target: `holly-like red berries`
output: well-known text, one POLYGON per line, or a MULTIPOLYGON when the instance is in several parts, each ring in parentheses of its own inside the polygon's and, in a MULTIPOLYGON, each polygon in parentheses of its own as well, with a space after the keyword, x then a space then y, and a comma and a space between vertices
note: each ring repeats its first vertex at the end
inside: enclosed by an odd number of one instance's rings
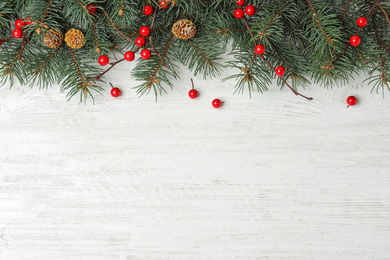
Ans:
POLYGON ((256 8, 252 5, 248 5, 245 9, 245 13, 249 16, 251 16, 255 14, 256 12, 256 8))
POLYGON ((121 96, 121 90, 118 88, 116 87, 111 89, 111 93, 112 97, 116 98, 120 96, 121 96))
POLYGON ((217 99, 214 99, 212 102, 212 106, 215 108, 219 108, 223 105, 222 104, 221 100, 217 99))
POLYGON ((161 1, 160 0, 159 5, 162 9, 167 9, 169 6, 169 1, 161 1))
POLYGON ((349 106, 353 106, 357 104, 357 98, 353 96, 349 96, 346 101, 348 105, 349 106))
POLYGON ((129 51, 125 53, 124 56, 125 60, 131 62, 129 61, 133 61, 135 59, 135 55, 134 52, 130 51, 129 51))
POLYGON ((358 26, 362 28, 366 26, 367 26, 368 21, 367 20, 365 17, 360 17, 359 19, 358 17, 357 24, 358 26))
POLYGON ((141 52, 141 58, 144 58, 142 59, 147 60, 151 58, 151 51, 148 49, 143 49, 141 52))
POLYGON ((12 33, 15 38, 21 38, 23 35, 23 33, 21 29, 19 28, 15 28, 17 29, 14 29, 12 33))
POLYGON ((357 35, 355 35, 351 37, 350 40, 350 44, 355 47, 359 46, 361 42, 361 38, 357 35))
POLYGON ((105 55, 101 55, 98 60, 98 63, 102 66, 106 66, 109 62, 109 58, 105 55))
POLYGON ((16 29, 17 28, 21 28, 25 26, 26 24, 23 19, 17 19, 15 22, 16 29))
POLYGON ((141 35, 140 37, 137 37, 135 41, 135 43, 138 47, 142 47, 145 46, 146 42, 145 37, 144 39, 141 35))
POLYGON ((255 50, 256 54, 261 55, 263 55, 265 53, 265 49, 264 45, 260 44, 259 44, 255 46, 255 50))
POLYGON ((237 8, 234 12, 234 16, 238 19, 240 19, 244 17, 244 13, 245 14, 243 9, 239 8, 237 8))
POLYGON ((241 6, 245 5, 245 0, 236 0, 236 4, 239 6, 241 6))
POLYGON ((285 73, 285 68, 281 66, 278 66, 275 71, 277 76, 282 77, 285 73))
POLYGON ((198 97, 198 91, 194 89, 191 89, 188 94, 191 99, 194 99, 198 97))
POLYGON ((153 12, 153 8, 149 5, 145 5, 143 9, 143 13, 148 16, 152 14, 153 12))
POLYGON ((141 30, 139 31, 142 36, 147 37, 150 35, 150 31, 151 32, 149 27, 147 26, 143 26, 139 29, 141 30))
POLYGON ((97 10, 95 5, 93 4, 88 4, 87 7, 87 9, 90 15, 94 15, 95 14, 97 10))

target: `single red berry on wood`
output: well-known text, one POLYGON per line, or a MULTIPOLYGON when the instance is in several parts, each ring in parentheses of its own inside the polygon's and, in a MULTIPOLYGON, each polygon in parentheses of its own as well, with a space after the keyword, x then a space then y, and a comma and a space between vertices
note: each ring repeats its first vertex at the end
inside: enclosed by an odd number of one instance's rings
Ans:
POLYGON ((141 30, 139 31, 142 36, 146 37, 150 35, 150 31, 151 32, 149 27, 147 26, 143 26, 139 29, 141 30))
POLYGON ((249 16, 251 16, 255 14, 256 12, 256 8, 252 5, 248 5, 245 9, 246 14, 249 16))
POLYGON ((143 13, 148 16, 152 14, 153 12, 153 8, 149 5, 145 5, 143 9, 143 13))
POLYGON ((212 102, 212 106, 215 108, 219 108, 223 105, 222 104, 221 100, 217 99, 214 99, 212 102))
POLYGON ((129 51, 125 53, 124 57, 126 61, 133 61, 135 59, 135 55, 134 52, 130 51, 129 51))
POLYGON ((367 26, 368 21, 367 20, 365 17, 360 17, 359 19, 358 17, 357 24, 358 26, 362 28, 366 26, 367 26))
POLYGON ((94 15, 95 14, 97 10, 95 5, 93 4, 88 4, 87 7, 88 10, 90 15, 94 15))
POLYGON ((198 91, 194 89, 191 89, 188 94, 191 99, 194 99, 198 97, 198 91))
POLYGON ((145 60, 147 60, 151 58, 151 51, 149 49, 145 49, 141 51, 141 57, 145 60))
POLYGON ((102 66, 106 66, 109 62, 109 58, 105 55, 101 55, 98 60, 98 63, 102 66))
POLYGON ((146 42, 145 37, 144 39, 141 35, 140 37, 137 37, 135 41, 135 43, 138 47, 142 47, 145 46, 146 42))
POLYGON ((13 33, 12 33, 15 38, 21 38, 23 35, 23 33, 21 29, 19 28, 17 28, 13 30, 13 33))
POLYGON ((161 1, 160 0, 159 5, 162 9, 167 9, 169 6, 169 1, 161 1))
POLYGON ((275 71, 276 71, 276 75, 280 77, 282 77, 283 76, 285 72, 285 68, 281 66, 278 66, 275 71))
POLYGON ((361 42, 361 38, 357 35, 355 35, 351 37, 350 40, 350 44, 355 47, 359 46, 361 42))
POLYGON ((21 28, 25 26, 26 24, 23 19, 17 19, 15 22, 16 29, 17 28, 21 28))
POLYGON ((357 98, 354 96, 350 96, 348 97, 346 103, 347 101, 348 106, 353 106, 357 104, 357 98))
POLYGON ((120 96, 121 96, 121 91, 120 89, 115 87, 116 88, 112 88, 111 90, 111 93, 112 97, 116 98, 120 96))
POLYGON ((245 0, 236 0, 236 4, 239 6, 241 6, 245 5, 245 0))
POLYGON ((0 38, 0 47, 2 44, 2 40, 0 38))
POLYGON ((244 13, 245 14, 243 9, 239 8, 237 8, 234 12, 234 16, 238 19, 240 19, 244 17, 244 13))
POLYGON ((259 55, 263 55, 265 53, 265 49, 264 45, 260 44, 259 44, 255 46, 255 52, 259 55))

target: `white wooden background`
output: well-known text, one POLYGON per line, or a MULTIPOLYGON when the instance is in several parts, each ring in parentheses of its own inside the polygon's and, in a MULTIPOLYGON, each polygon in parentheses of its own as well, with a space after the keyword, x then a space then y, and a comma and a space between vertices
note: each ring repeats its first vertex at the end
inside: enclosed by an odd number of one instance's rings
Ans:
POLYGON ((46 91, 17 86, 10 90, 6 87, 0 89, 0 260, 49 259, 199 260, 262 259, 390 259, 390 95, 370 95, 370 89, 361 82, 362 76, 344 88, 328 90, 315 86, 309 87, 304 93, 316 99, 310 103, 286 90, 280 91, 273 85, 265 95, 255 94, 251 99, 246 95, 232 95, 234 82, 221 83, 221 78, 205 81, 198 77, 194 79, 201 96, 195 100, 189 100, 190 77, 184 69, 175 89, 155 103, 153 95, 138 98, 132 88, 136 84, 128 75, 131 64, 122 64, 105 78, 122 89, 124 95, 118 99, 111 98, 108 91, 102 96, 96 96, 96 104, 79 105, 77 98, 67 103, 56 85, 46 91), (346 109, 345 100, 348 95, 357 95, 360 101, 359 105, 346 109), (220 97, 225 103, 222 109, 211 108, 211 100, 220 97))

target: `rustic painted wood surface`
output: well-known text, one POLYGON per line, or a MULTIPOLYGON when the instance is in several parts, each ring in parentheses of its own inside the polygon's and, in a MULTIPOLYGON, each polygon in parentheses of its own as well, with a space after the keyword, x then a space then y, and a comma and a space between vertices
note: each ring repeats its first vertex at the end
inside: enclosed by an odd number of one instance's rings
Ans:
POLYGON ((123 96, 115 101, 107 92, 102 96, 96 96, 96 104, 79 105, 77 98, 68 103, 55 85, 47 91, 18 86, 10 90, 6 87, 0 89, 0 260, 33 259, 123 259, 127 260, 196 259, 224 260, 237 259, 390 259, 390 96, 370 95, 370 88, 361 83, 359 79, 344 88, 329 90, 314 86, 303 92, 315 98, 311 103, 295 96, 287 90, 280 91, 273 85, 269 93, 252 97, 232 95, 234 82, 222 83, 220 78, 206 81, 194 78, 201 96, 196 100, 189 100, 190 78, 182 71, 183 79, 176 83, 176 89, 155 103, 153 95, 137 98, 132 88, 135 84, 128 75, 128 64, 123 64, 106 78, 124 91, 123 96), (344 100, 349 95, 358 95, 360 102, 358 106, 347 109, 344 100), (219 111, 210 106, 213 98, 220 98, 226 103, 219 111))

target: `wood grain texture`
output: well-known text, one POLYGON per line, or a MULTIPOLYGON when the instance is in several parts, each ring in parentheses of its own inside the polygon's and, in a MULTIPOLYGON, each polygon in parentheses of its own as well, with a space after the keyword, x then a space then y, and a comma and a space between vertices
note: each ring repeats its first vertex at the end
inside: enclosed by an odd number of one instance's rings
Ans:
POLYGON ((220 79, 204 81, 194 78, 201 97, 192 101, 186 95, 191 87, 189 77, 182 71, 183 79, 175 84, 177 89, 155 102, 153 95, 137 98, 132 88, 137 83, 128 77, 129 64, 121 64, 107 78, 124 91, 123 97, 113 100, 108 91, 102 96, 96 96, 96 104, 79 105, 77 100, 67 102, 56 86, 48 90, 29 89, 28 87, 0 88, 0 260, 49 259, 200 260, 265 259, 390 259, 390 98, 370 94, 370 88, 357 81, 343 88, 327 90, 312 85, 304 93, 315 98, 312 102, 296 97, 286 89, 279 92, 276 86, 270 86, 270 92, 263 95, 255 94, 250 100, 248 96, 232 95, 234 82, 222 83, 220 79), (358 95, 360 102, 358 106, 347 109, 344 100, 349 95, 358 95), (226 101, 222 109, 212 109, 211 102, 215 97, 226 101))

